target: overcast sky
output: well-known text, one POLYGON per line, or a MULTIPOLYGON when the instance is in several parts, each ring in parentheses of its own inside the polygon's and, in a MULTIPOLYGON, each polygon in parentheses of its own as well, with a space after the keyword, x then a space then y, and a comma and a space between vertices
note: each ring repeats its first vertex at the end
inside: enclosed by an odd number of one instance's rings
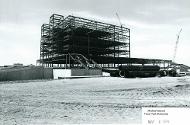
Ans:
POLYGON ((0 65, 6 65, 16 63, 22 63, 26 65, 31 64, 35 64, 37 59, 39 59, 40 51, 40 28, 43 23, 48 23, 50 16, 54 13, 60 14, 65 16, 70 15, 79 16, 119 25, 119 22, 116 16, 116 12, 119 14, 122 24, 131 29, 131 53, 132 57, 147 58, 172 59, 174 52, 175 43, 177 38, 177 34, 182 27, 176 58, 176 62, 190 65, 190 56, 187 51, 190 50, 190 0, 0 0, 0 65))

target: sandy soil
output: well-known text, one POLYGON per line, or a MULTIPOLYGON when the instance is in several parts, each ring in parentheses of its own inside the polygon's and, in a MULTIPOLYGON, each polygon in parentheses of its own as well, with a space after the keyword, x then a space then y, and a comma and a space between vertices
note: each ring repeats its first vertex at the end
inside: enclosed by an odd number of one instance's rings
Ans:
POLYGON ((69 79, 58 80, 44 81, 5 82, 0 82, 0 125, 57 125, 65 123, 85 124, 94 123, 129 123, 136 124, 141 123, 141 107, 157 107, 155 106, 164 107, 190 107, 190 77, 186 77, 174 78, 170 77, 156 78, 141 78, 131 79, 108 77, 102 77, 98 78, 69 79))

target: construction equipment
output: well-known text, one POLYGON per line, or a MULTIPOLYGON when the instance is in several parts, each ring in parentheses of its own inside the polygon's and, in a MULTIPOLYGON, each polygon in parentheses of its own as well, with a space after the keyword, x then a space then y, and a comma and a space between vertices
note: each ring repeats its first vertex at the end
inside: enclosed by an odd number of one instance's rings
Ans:
POLYGON ((135 66, 129 65, 127 66, 119 66, 119 74, 122 78, 122 76, 126 78, 130 78, 141 77, 154 77, 159 74, 160 68, 160 67, 155 65, 154 67, 154 65, 150 66, 151 65, 144 66, 146 65, 142 66, 135 66))
POLYGON ((177 69, 178 64, 176 62, 175 64, 176 53, 177 55, 177 50, 179 42, 180 34, 182 30, 182 27, 177 35, 177 38, 174 50, 174 53, 171 65, 170 64, 170 69, 168 71, 168 75, 173 77, 180 76, 184 76, 186 75, 181 75, 180 72, 177 72, 178 67, 177 69))
POLYGON ((177 51, 179 40, 180 34, 182 30, 182 27, 177 35, 177 38, 174 50, 174 54, 173 57, 172 62, 175 62, 175 59, 177 51))
POLYGON ((121 27, 122 29, 122 24, 119 16, 117 12, 116 15, 119 21, 121 27))
POLYGON ((110 74, 110 76, 115 77, 133 78, 140 77, 142 78, 149 77, 162 76, 160 77, 164 76, 162 74, 161 76, 160 67, 156 65, 121 65, 117 68, 119 69, 113 70, 109 70, 110 74))

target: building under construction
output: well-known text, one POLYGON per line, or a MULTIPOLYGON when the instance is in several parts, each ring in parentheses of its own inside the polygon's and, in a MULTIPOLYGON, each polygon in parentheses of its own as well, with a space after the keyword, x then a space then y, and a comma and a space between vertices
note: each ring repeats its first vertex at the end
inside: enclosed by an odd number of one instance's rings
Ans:
MULTIPOLYGON (((50 19, 48 24, 43 24, 41 28, 40 56, 40 59, 36 61, 41 66, 24 66, 21 64, 10 65, 0 66, 0 81, 26 80, 43 79, 56 79, 70 77, 81 77, 102 76, 102 72, 106 72, 110 74, 110 76, 127 77, 154 77, 159 73, 161 77, 171 73, 171 76, 176 76, 176 70, 179 69, 181 70, 183 74, 189 73, 190 67, 180 64, 175 63, 170 60, 154 59, 132 58, 131 59, 130 39, 130 29, 122 26, 117 26, 112 24, 104 23, 79 17, 71 16, 64 17, 61 15, 53 14, 50 19), (171 68, 175 70, 169 70, 167 70, 171 68)), ((178 37, 179 40, 179 34, 178 37)))
POLYGON ((41 28, 41 35, 40 56, 40 60, 37 61, 41 64, 46 67, 62 67, 70 69, 71 68, 87 68, 96 67, 111 68, 115 68, 120 65, 143 64, 158 64, 164 67, 168 66, 171 62, 170 60, 150 59, 135 58, 131 58, 130 39, 130 29, 122 26, 118 26, 111 24, 101 22, 73 16, 69 15, 70 16, 65 17, 61 15, 53 14, 50 19, 48 24, 43 24, 41 28))

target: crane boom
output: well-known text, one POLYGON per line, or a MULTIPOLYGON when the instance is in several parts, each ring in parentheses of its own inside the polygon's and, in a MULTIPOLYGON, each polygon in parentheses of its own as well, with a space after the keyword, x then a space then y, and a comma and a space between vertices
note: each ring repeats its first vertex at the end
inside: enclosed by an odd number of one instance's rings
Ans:
POLYGON ((122 24, 119 16, 117 12, 116 15, 119 21, 121 28, 122 26, 122 24))
POLYGON ((178 46, 180 34, 182 30, 182 27, 177 35, 177 38, 175 46, 174 53, 172 61, 173 63, 175 60, 176 55, 178 46))

